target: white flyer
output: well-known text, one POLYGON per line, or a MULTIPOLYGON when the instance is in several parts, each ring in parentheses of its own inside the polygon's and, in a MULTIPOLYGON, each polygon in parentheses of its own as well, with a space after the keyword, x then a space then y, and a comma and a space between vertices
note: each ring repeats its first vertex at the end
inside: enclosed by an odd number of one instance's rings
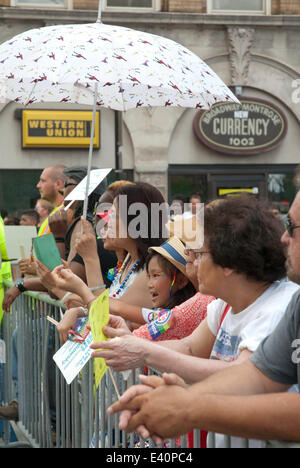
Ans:
MULTIPOLYGON (((95 169, 90 171, 90 176, 88 194, 89 196, 95 189, 105 178, 111 171, 111 168, 107 168, 105 169, 95 169)), ((85 198, 86 189, 87 175, 70 193, 64 200, 84 200, 85 198)))
POLYGON ((77 343, 79 342, 69 340, 57 351, 53 357, 54 360, 66 380, 67 384, 70 384, 89 360, 93 351, 90 346, 93 342, 92 333, 90 332, 82 343, 77 343))

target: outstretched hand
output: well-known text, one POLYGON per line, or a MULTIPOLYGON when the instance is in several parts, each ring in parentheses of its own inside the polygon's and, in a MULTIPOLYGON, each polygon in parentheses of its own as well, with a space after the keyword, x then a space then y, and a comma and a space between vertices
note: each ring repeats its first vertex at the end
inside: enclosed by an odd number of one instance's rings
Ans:
MULTIPOLYGON (((134 336, 131 334, 127 334, 122 336, 116 336, 112 339, 100 342, 96 342, 90 345, 90 348, 96 350, 92 354, 92 358, 105 358, 106 364, 116 371, 122 371, 143 366, 144 364, 144 355, 146 347, 149 345, 148 341, 134 336)), ((106 335, 110 331, 102 329, 106 335)))
POLYGON ((107 325, 103 327, 103 331, 106 336, 110 338, 120 337, 121 336, 131 334, 131 332, 127 325, 125 320, 121 317, 113 315, 109 315, 109 321, 107 325))
POLYGON ((48 289, 57 288, 72 292, 79 295, 79 297, 83 286, 86 284, 76 275, 68 268, 68 263, 62 259, 63 264, 57 267, 52 271, 47 268, 47 267, 37 260, 37 270, 42 282, 48 289))

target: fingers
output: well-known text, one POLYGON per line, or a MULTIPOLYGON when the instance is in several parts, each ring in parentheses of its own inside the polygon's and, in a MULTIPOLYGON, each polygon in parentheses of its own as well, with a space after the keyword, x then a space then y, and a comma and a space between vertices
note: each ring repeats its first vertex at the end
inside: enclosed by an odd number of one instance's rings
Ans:
POLYGON ((84 234, 88 234, 90 232, 88 222, 85 218, 82 217, 81 219, 82 231, 84 234))
POLYGON ((150 433, 146 427, 147 426, 141 425, 140 426, 136 428, 135 432, 141 437, 144 439, 146 439, 150 438, 150 433))
POLYGON ((93 349, 99 350, 106 349, 112 349, 111 341, 105 341, 103 342, 95 342, 90 345, 90 348, 93 349))
POLYGON ((180 386, 184 388, 187 388, 187 386, 185 382, 182 378, 177 375, 173 373, 167 374, 169 373, 163 373, 163 382, 167 385, 176 385, 180 386))
POLYGON ((112 338, 118 337, 124 335, 125 331, 123 329, 115 328, 107 326, 104 326, 103 328, 103 332, 107 337, 112 338))
POLYGON ((131 417, 133 413, 132 411, 128 410, 123 410, 120 415, 119 420, 119 426, 120 430, 125 430, 131 417))
POLYGON ((134 385, 125 391, 123 395, 121 395, 120 399, 108 408, 107 411, 109 414, 113 414, 122 410, 126 410, 130 409, 131 410, 138 409, 135 405, 134 403, 132 407, 132 400, 136 397, 140 395, 142 395, 151 391, 152 389, 151 387, 144 385, 134 385))
POLYGON ((158 387, 164 385, 164 382, 162 378, 158 376, 153 375, 149 376, 146 376, 142 374, 139 377, 139 378, 143 385, 146 385, 152 388, 153 389, 158 387))
POLYGON ((60 341, 63 345, 68 339, 68 330, 67 330, 59 324, 57 326, 57 330, 59 334, 60 341))
POLYGON ((35 261, 38 271, 45 272, 51 271, 47 266, 37 259, 35 261))
POLYGON ((109 320, 108 325, 112 327, 117 327, 119 326, 121 321, 122 321, 121 317, 114 315, 109 315, 109 320))

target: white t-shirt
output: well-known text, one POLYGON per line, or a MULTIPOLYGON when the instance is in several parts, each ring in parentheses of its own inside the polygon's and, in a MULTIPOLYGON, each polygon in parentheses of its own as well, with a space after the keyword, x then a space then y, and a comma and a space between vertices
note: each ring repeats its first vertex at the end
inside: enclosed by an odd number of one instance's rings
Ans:
POLYGON ((216 338, 210 358, 229 362, 235 360, 243 349, 247 349, 251 352, 254 352, 262 340, 273 331, 281 319, 294 293, 299 289, 299 285, 289 281, 276 281, 253 303, 249 307, 234 315, 230 307, 220 327, 221 319, 227 304, 223 300, 217 299, 209 304, 207 310, 207 322, 211 331, 216 337, 216 338))
MULTIPOLYGON (((211 359, 217 359, 229 362, 235 360, 243 349, 247 349, 251 352, 254 352, 262 340, 272 332, 280 321, 286 310, 287 306, 295 292, 299 289, 299 285, 289 281, 276 281, 253 303, 248 307, 239 313, 233 314, 230 307, 220 327, 222 316, 227 305, 224 301, 217 299, 209 304, 207 310, 207 323, 212 333, 217 336, 211 354, 211 359)), ((224 448, 226 436, 217 433, 215 441, 217 448, 224 448)), ((231 437, 231 448, 241 448, 243 439, 237 437, 231 437)), ((253 440, 249 440, 249 448, 261 448, 264 442, 253 440)))

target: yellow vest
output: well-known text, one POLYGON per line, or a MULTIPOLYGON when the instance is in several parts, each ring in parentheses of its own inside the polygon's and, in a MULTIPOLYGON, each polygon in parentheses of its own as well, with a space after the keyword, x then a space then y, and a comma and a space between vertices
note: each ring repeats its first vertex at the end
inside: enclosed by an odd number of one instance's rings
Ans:
MULTIPOLYGON (((45 234, 49 234, 51 232, 48 221, 49 217, 47 217, 43 222, 39 228, 38 232, 38 236, 41 236, 45 234)), ((55 207, 52 212, 51 212, 49 216, 50 216, 55 213, 58 209, 59 209, 64 205, 60 205, 60 206, 55 207)))
MULTIPOLYGON (((12 281, 12 277, 11 268, 10 262, 2 262, 1 268, 0 271, 0 325, 2 320, 3 314, 4 312, 2 308, 2 304, 4 296, 4 287, 3 280, 7 279, 8 280, 12 281)), ((3 259, 7 258, 7 253, 6 246, 4 229, 4 225, 2 217, 0 215, 0 244, 1 258, 3 259)))

